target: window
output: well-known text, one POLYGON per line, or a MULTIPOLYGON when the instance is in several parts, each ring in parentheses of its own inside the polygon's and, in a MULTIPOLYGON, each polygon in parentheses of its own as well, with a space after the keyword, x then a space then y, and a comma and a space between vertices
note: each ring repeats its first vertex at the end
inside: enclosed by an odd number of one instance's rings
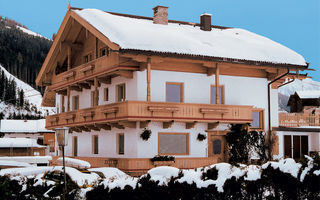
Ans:
POLYGON ((126 93, 125 84, 119 84, 121 85, 117 85, 117 90, 116 88, 117 94, 117 102, 125 101, 126 97, 125 95, 126 93))
POLYGON ((213 141, 213 154, 221 154, 221 140, 219 139, 217 139, 213 141))
POLYGON ((98 106, 96 105, 98 101, 99 103, 99 91, 97 91, 98 94, 97 95, 98 99, 96 103, 95 100, 94 94, 95 96, 95 91, 91 91, 91 107, 98 106))
POLYGON ((73 96, 72 102, 73 110, 78 110, 79 108, 79 96, 77 95, 78 96, 73 96))
POLYGON ((187 133, 158 133, 158 154, 163 155, 188 155, 189 153, 189 134, 187 133))
POLYGON ((117 140, 118 148, 118 154, 123 155, 124 153, 124 134, 122 133, 120 134, 118 134, 118 142, 117 140))
POLYGON ((90 53, 84 56, 84 62, 87 63, 91 61, 92 61, 93 56, 92 58, 92 53, 90 53))
POLYGON ((65 96, 61 95, 60 103, 61 101, 60 105, 61 103, 61 113, 64 112, 65 112, 65 102, 64 104, 65 100, 64 102, 64 97, 65 96))
POLYGON ((78 156, 77 152, 78 148, 78 140, 77 136, 73 136, 73 155, 74 157, 78 156))
POLYGON ((109 89, 108 88, 104 88, 104 101, 109 101, 109 89))
POLYGON ((93 154, 98 154, 98 135, 93 135, 92 139, 93 149, 92 147, 93 151, 93 154))
POLYGON ((37 144, 42 145, 44 145, 44 138, 42 137, 38 137, 37 142, 37 144))
MULTIPOLYGON (((215 85, 211 85, 211 89, 210 94, 211 92, 210 103, 212 104, 216 104, 216 98, 217 94, 216 91, 216 87, 215 85)), ((225 103, 224 100, 224 87, 223 85, 219 85, 219 100, 220 104, 224 104, 225 103)))
POLYGON ((183 83, 177 83, 167 82, 166 85, 166 101, 169 102, 183 102, 183 83))
POLYGON ((100 51, 100 57, 105 56, 105 55, 108 56, 110 52, 109 48, 107 47, 103 47, 105 48, 101 48, 100 51))
POLYGON ((252 116, 252 120, 253 120, 251 124, 251 128, 254 129, 263 129, 264 127, 264 110, 262 109, 255 109, 254 111, 253 109, 252 116))

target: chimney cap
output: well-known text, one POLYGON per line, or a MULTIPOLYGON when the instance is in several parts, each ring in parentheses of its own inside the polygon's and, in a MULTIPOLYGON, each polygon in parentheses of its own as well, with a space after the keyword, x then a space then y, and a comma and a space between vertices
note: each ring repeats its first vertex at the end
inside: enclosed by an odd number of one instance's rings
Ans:
POLYGON ((169 7, 158 5, 154 7, 153 10, 154 10, 158 8, 169 8, 169 7))
POLYGON ((212 16, 212 14, 208 13, 204 13, 199 16, 212 16))

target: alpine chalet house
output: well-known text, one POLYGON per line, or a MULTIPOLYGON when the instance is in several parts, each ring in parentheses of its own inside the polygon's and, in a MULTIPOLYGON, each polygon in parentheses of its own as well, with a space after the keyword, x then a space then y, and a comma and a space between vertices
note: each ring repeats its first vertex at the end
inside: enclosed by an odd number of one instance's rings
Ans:
POLYGON ((149 160, 157 155, 172 155, 176 158, 173 166, 181 168, 194 168, 226 160, 226 144, 225 137, 229 124, 251 124, 251 129, 265 131, 271 133, 271 127, 278 127, 278 118, 277 87, 309 67, 303 57, 295 52, 269 39, 242 29, 216 26, 211 25, 211 14, 201 14, 199 23, 168 20, 168 7, 158 6, 153 9, 153 18, 108 12, 92 9, 69 8, 36 80, 38 86, 47 86, 43 101, 44 106, 55 106, 59 113, 46 117, 46 129, 52 129, 62 127, 70 127, 69 143, 66 149, 66 155, 89 161, 92 166, 114 166, 127 172, 141 172, 151 168, 156 164, 149 160), (270 102, 271 116, 268 115, 268 98, 270 102), (196 139, 202 136, 206 136, 206 140, 196 139))

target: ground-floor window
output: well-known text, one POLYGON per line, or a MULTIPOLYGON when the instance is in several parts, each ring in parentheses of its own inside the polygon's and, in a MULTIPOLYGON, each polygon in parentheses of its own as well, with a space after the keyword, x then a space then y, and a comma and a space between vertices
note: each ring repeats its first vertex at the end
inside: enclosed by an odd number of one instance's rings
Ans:
POLYGON ((189 153, 189 133, 158 133, 158 154, 167 155, 188 155, 189 153))
POLYGON ((78 151, 77 153, 78 147, 78 140, 77 136, 73 136, 73 145, 72 143, 73 149, 73 155, 74 157, 78 156, 78 151))
POLYGON ((124 142, 125 138, 123 133, 119 133, 121 134, 118 134, 117 140, 117 144, 118 154, 123 155, 124 153, 124 142))
POLYGON ((93 135, 92 140, 92 146, 93 154, 98 154, 99 153, 98 150, 98 145, 99 147, 98 142, 98 135, 93 135))
POLYGON ((284 156, 287 157, 297 159, 303 157, 304 155, 308 155, 308 136, 292 135, 284 135, 284 156))

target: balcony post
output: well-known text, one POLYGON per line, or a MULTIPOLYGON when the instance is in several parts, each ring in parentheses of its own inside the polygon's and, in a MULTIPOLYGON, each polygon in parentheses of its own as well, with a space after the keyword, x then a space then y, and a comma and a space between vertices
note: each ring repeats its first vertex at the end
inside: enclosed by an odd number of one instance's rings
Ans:
POLYGON ((71 111, 70 110, 70 87, 68 87, 67 90, 67 112, 71 111))
POLYGON ((68 72, 71 68, 71 46, 68 46, 68 53, 67 58, 68 56, 67 64, 68 64, 67 68, 68 72))
POLYGON ((96 76, 94 79, 94 106, 97 106, 98 104, 98 80, 96 76))
POLYGON ((216 68, 215 77, 216 93, 216 104, 220 104, 221 103, 220 100, 219 85, 219 72, 220 74, 218 63, 216 63, 216 68))
POLYGON ((150 86, 151 78, 151 58, 148 58, 147 61, 147 101, 150 102, 151 100, 151 90, 150 86))

